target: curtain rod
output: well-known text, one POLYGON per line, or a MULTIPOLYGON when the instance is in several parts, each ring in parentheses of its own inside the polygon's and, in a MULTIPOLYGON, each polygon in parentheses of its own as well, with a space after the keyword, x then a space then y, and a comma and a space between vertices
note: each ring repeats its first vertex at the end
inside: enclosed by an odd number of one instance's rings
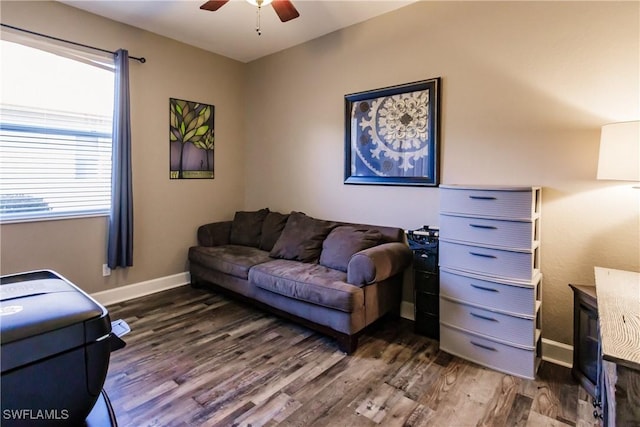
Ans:
MULTIPOLYGON (((115 52, 100 48, 67 40, 60 38, 28 30, 10 25, 2 23, 0 23, 1 26, 33 35, 50 39, 82 47, 91 49, 102 52, 111 54, 115 54, 115 52)), ((136 60, 144 64, 147 60, 143 57, 139 57, 129 56, 129 59, 136 60)))

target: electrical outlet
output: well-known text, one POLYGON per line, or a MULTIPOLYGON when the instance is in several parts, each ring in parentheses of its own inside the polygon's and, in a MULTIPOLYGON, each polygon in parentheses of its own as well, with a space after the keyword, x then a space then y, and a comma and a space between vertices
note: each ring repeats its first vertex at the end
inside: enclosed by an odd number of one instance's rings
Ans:
POLYGON ((111 270, 108 266, 107 264, 103 264, 102 269, 102 273, 103 277, 110 276, 111 274, 111 270))

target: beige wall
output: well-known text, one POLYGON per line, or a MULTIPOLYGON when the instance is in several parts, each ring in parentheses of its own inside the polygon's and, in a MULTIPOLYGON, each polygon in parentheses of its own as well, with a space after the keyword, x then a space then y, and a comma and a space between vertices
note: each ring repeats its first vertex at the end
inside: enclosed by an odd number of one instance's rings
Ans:
POLYGON ((442 183, 543 185, 542 266, 544 276, 544 337, 571 343, 571 296, 567 283, 593 283, 593 265, 640 271, 640 193, 595 180, 600 126, 608 122, 639 119, 640 3, 584 2, 421 2, 246 65, 56 3, 1 2, 2 22, 111 49, 126 47, 131 55, 147 57, 147 64, 131 63, 131 79, 135 209, 135 267, 103 279, 100 269, 105 259, 106 218, 98 218, 3 225, 0 229, 2 275, 36 268, 54 268, 90 292, 94 292, 186 271, 186 248, 195 242, 195 228, 206 221, 231 218, 234 210, 267 207, 280 211, 301 210, 318 217, 416 228, 424 224, 438 224, 438 189, 343 185, 344 139, 344 94, 440 76, 443 80, 442 125, 442 183), (168 180, 167 106, 169 96, 204 102, 216 105, 216 180, 168 180))
POLYGON ((54 2, 1 2, 2 22, 31 30, 112 50, 122 47, 129 50, 131 56, 146 56, 146 64, 130 61, 133 177, 135 216, 134 267, 127 270, 117 269, 110 277, 102 278, 102 264, 106 262, 107 217, 1 225, 0 271, 5 274, 34 269, 48 268, 56 270, 89 292, 94 292, 180 273, 187 270, 186 254, 188 247, 195 243, 195 233, 198 225, 214 220, 230 218, 235 210, 243 208, 244 198, 244 64, 54 2), (169 180, 168 103, 171 96, 215 105, 216 143, 215 180, 169 180))
MULTIPOLYGON (((594 284, 593 265, 640 271, 640 192, 595 180, 600 127, 608 122, 640 119, 639 83, 640 67, 640 3, 588 2, 421 2, 249 64, 247 92, 246 208, 268 207, 282 211, 301 210, 318 217, 416 228, 424 224, 438 225, 438 189, 343 185, 344 139, 344 94, 440 76, 443 83, 442 121, 442 183, 543 185, 542 270, 544 275, 543 337, 571 344, 572 302, 568 283, 594 284)), ((405 300, 411 297, 405 286, 405 300)))

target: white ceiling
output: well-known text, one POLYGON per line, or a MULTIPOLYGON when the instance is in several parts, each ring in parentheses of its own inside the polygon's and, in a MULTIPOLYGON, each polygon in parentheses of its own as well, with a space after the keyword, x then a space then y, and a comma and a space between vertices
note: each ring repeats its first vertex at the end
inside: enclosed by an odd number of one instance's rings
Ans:
POLYGON ((65 4, 183 42, 243 62, 247 62, 307 41, 407 5, 417 0, 343 0, 339 1, 319 0, 293 0, 293 4, 300 13, 300 17, 285 23, 281 22, 270 5, 263 8, 261 14, 262 35, 256 34, 256 7, 243 0, 232 0, 215 12, 200 10, 199 6, 206 0, 58 0, 65 4))

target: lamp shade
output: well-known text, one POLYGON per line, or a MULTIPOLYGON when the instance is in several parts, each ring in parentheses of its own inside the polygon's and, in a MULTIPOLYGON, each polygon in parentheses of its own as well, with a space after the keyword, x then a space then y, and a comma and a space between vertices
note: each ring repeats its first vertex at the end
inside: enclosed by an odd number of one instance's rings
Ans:
POLYGON ((633 181, 640 182, 640 121, 632 121, 609 124, 602 127, 601 134, 597 179, 602 180, 614 180, 633 181))

